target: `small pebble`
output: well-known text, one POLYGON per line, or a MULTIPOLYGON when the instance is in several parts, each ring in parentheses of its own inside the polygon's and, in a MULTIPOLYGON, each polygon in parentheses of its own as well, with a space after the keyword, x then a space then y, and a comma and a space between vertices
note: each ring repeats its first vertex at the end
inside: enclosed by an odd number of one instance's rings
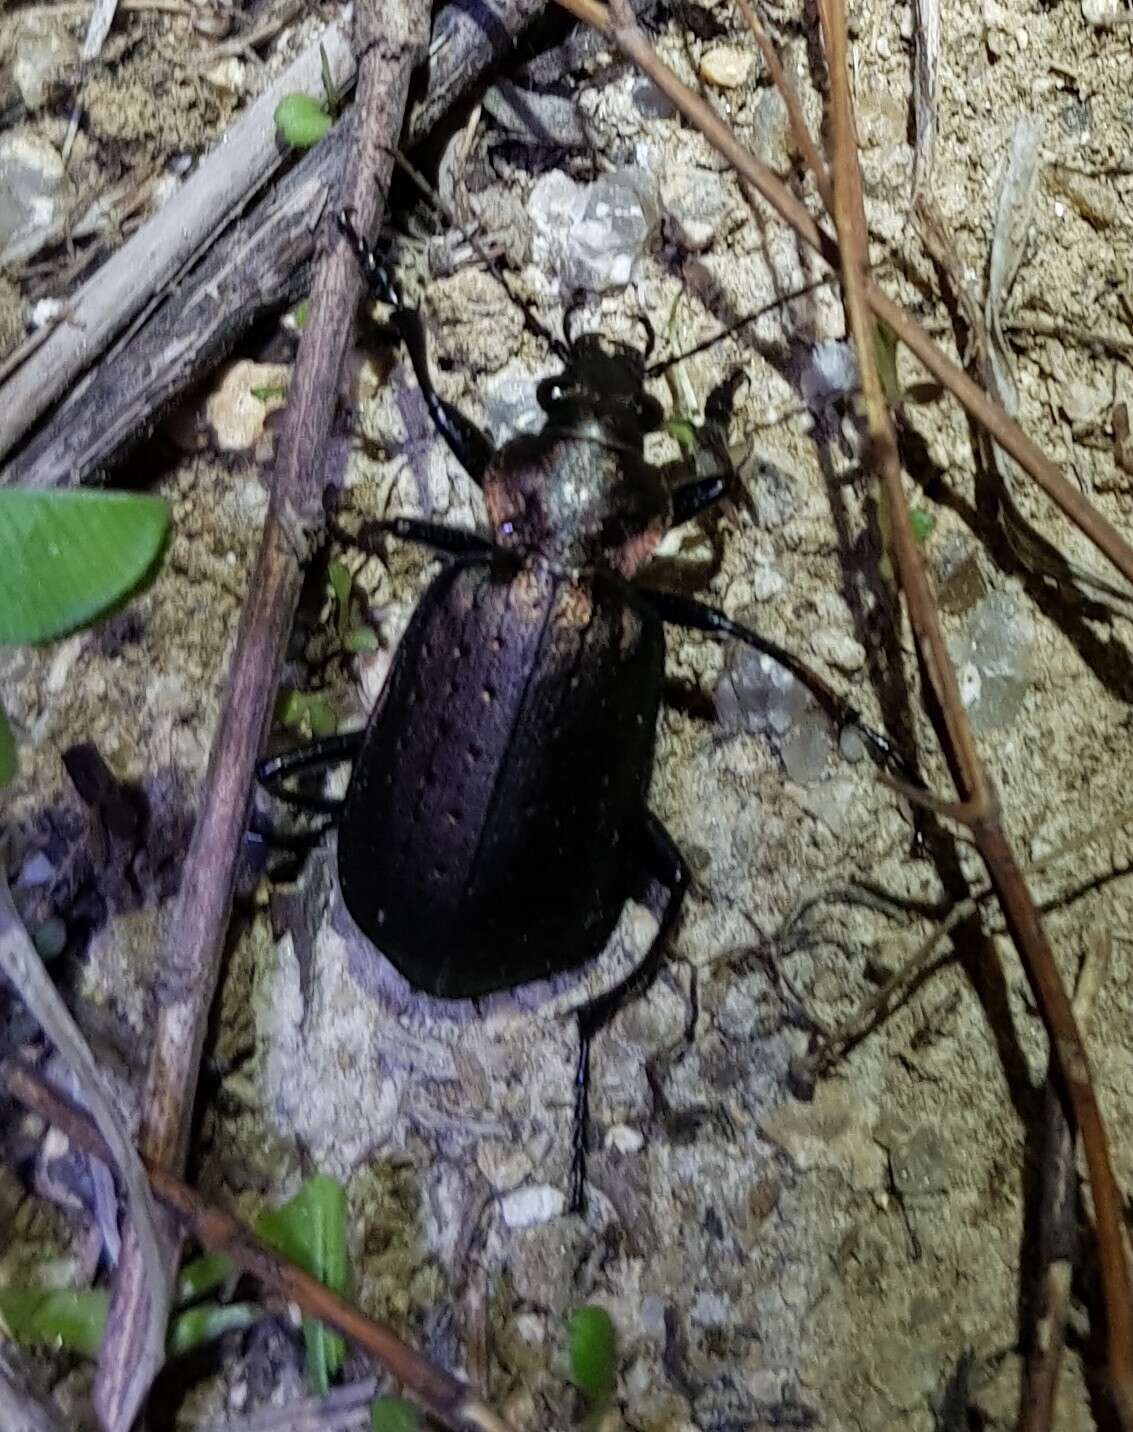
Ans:
POLYGON ((561 1214, 565 1206, 565 1197, 561 1191, 549 1185, 543 1184, 524 1187, 506 1195, 499 1201, 505 1224, 512 1229, 521 1229, 540 1225, 549 1222, 561 1214))
POLYGON ((716 45, 707 50, 701 58, 698 69, 699 76, 706 83, 727 89, 737 88, 747 81, 755 60, 754 53, 748 49, 730 45, 716 45))

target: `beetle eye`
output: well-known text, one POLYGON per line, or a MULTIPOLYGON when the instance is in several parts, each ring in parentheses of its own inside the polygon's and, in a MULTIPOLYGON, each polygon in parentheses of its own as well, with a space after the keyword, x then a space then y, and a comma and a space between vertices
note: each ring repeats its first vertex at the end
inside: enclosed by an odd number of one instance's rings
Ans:
POLYGON ((545 411, 549 411, 553 406, 562 402, 568 395, 571 390, 570 384, 566 381, 564 375, 544 379, 540 382, 536 391, 537 402, 545 411))

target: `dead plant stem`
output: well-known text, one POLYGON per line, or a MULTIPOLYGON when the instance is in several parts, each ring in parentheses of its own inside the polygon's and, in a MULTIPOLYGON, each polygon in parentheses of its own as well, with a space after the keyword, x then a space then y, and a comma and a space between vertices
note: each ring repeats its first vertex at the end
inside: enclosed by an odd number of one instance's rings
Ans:
POLYGON ((1036 990, 1086 1153, 1093 1195, 1108 1326, 1109 1372, 1121 1426, 1133 1432, 1133 1309, 1120 1223, 1120 1200, 1083 1043, 1035 907, 1002 827, 998 801, 975 748, 908 517, 892 423, 877 372, 870 310, 894 332, 1132 583, 1133 549, 983 391, 933 344, 931 338, 870 280, 868 240, 846 59, 845 18, 841 0, 820 0, 832 89, 834 214, 839 241, 818 226, 800 202, 742 146, 716 113, 661 61, 624 0, 612 0, 608 8, 592 0, 558 0, 561 5, 610 37, 807 243, 842 272, 848 320, 857 346, 871 442, 890 510, 894 545, 911 625, 943 715, 948 755, 963 810, 996 891, 1008 928, 1036 990))
MULTIPOLYGON (((889 326, 939 383, 948 389, 992 438, 1036 481, 1063 512, 1116 567, 1133 584, 1133 548, 985 392, 936 346, 928 332, 867 278, 864 295, 874 314, 889 326)), ((823 229, 771 171, 746 150, 712 108, 665 65, 626 7, 624 18, 615 19, 614 9, 593 0, 556 0, 564 8, 605 34, 638 66, 733 167, 744 181, 751 184, 793 230, 834 268, 841 266, 837 241, 823 229)))
MULTIPOLYGON (((142 1106, 139 1144, 153 1163, 176 1170, 183 1167, 207 1019, 217 980, 255 763, 265 735, 306 562, 322 539, 324 489, 334 478, 326 469, 322 448, 330 431, 341 368, 362 283, 350 249, 330 224, 310 300, 310 320, 300 342, 272 483, 270 507, 238 632, 228 683, 180 888, 159 956, 159 997, 142 1106)), ((424 47, 428 31, 428 8, 419 0, 381 6, 360 2, 356 7, 355 48, 361 58, 356 118, 340 196, 369 233, 379 216, 391 168, 388 151, 402 124, 411 71, 424 47)), ((128 1364, 147 1297, 131 1227, 126 1230, 95 1385, 96 1406, 106 1427, 118 1426, 121 1369, 128 1364)), ((170 1229, 170 1261, 174 1261, 175 1230, 170 1229)))
MULTIPOLYGON (((143 1157, 143 1165, 154 1195, 174 1217, 182 1234, 191 1235, 205 1250, 226 1255, 243 1272, 253 1277, 282 1303, 296 1303, 304 1313, 325 1323, 371 1355, 447 1426, 470 1432, 510 1432, 508 1424, 485 1404, 475 1390, 432 1363, 398 1337, 389 1325, 369 1318, 357 1308, 261 1241, 249 1228, 223 1210, 204 1201, 197 1192, 153 1160, 143 1157)), ((16 1062, 3 1066, 3 1084, 13 1097, 65 1133, 76 1147, 113 1165, 115 1159, 90 1119, 32 1069, 16 1062)))
POLYGON ((1056 1060, 1083 1140, 1093 1194, 1108 1330, 1108 1361, 1111 1386, 1123 1428, 1133 1429, 1133 1307, 1121 1225, 1121 1203, 1083 1041, 1036 907, 1003 829, 998 799, 976 749, 908 513, 894 429, 877 368, 872 319, 867 301, 868 237, 848 70, 844 0, 819 0, 830 84, 834 218, 841 245, 844 300, 858 358, 871 444, 890 511, 890 527, 909 618, 939 703, 947 737, 947 752, 961 800, 971 807, 968 823, 992 881, 1015 944, 1038 994, 1056 1060))

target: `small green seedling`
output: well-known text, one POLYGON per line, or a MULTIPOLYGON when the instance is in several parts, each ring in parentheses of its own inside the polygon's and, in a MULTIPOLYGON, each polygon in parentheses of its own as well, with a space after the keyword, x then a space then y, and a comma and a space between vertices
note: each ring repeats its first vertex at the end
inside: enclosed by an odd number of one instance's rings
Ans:
POLYGON ((601 1307, 589 1305, 574 1311, 568 1323, 568 1349, 571 1380, 590 1404, 591 1412, 599 1411, 610 1401, 616 1385, 617 1371, 617 1355, 616 1332, 609 1314, 601 1307))
POLYGON ((311 737, 320 738, 334 734, 337 729, 337 716, 326 698, 316 693, 305 693, 286 687, 280 693, 276 703, 275 718, 277 723, 285 728, 311 737))
MULTIPOLYGON (((322 1176, 309 1179, 290 1202, 261 1216, 256 1229, 261 1238, 334 1291, 344 1292, 347 1279, 345 1191, 336 1181, 322 1176)), ((70 1350, 90 1358, 98 1357, 107 1315, 109 1295, 103 1288, 87 1290, 0 1288, 0 1335, 28 1347, 70 1350)), ((181 1356, 232 1331, 246 1328, 268 1315, 259 1304, 197 1300, 235 1282, 237 1270, 229 1257, 210 1252, 188 1262, 179 1273, 175 1295, 176 1312, 169 1324, 166 1343, 168 1357, 181 1356)), ((313 1320, 304 1320, 309 1378, 314 1390, 325 1394, 332 1376, 341 1365, 344 1351, 341 1339, 313 1320)))
POLYGON ((353 577, 348 567, 340 560, 332 560, 328 566, 328 578, 336 604, 336 633, 343 648, 353 653, 377 650, 378 642, 376 633, 363 623, 354 621, 354 594, 353 577))
MULTIPOLYGON (((98 1357, 108 1312, 109 1295, 104 1289, 61 1290, 0 1288, 0 1333, 23 1346, 72 1351, 89 1358, 98 1357)), ((170 1320, 165 1347, 168 1357, 181 1356, 233 1330, 246 1328, 265 1316, 264 1309, 253 1303, 223 1304, 210 1302, 185 1310, 170 1320)))
POLYGON ((251 396, 262 402, 266 403, 276 398, 286 397, 287 389, 286 385, 260 385, 252 387, 249 391, 251 396))
POLYGON ((421 1424, 419 1414, 413 1404, 403 1399, 388 1396, 376 1398, 371 1405, 371 1432, 420 1432, 421 1424))
MULTIPOLYGON (((280 1209, 263 1214, 257 1224, 258 1236, 334 1292, 345 1293, 347 1280, 346 1217, 345 1189, 333 1179, 319 1175, 306 1181, 298 1194, 280 1209)), ((330 1380, 341 1366, 345 1353, 342 1339, 316 1320, 304 1318, 303 1327, 306 1346, 308 1383, 315 1395, 325 1395, 329 1389, 330 1380)))
MULTIPOLYGON (((169 509, 163 499, 130 493, 83 491, 39 491, 11 488, 0 490, 0 644, 40 644, 90 624, 113 610, 155 572, 168 535, 169 509)), ((0 708, 0 787, 14 774, 16 763, 15 741, 8 720, 0 708)))
POLYGON ((303 150, 311 148, 321 140, 330 129, 333 122, 330 114, 311 97, 301 93, 293 93, 284 96, 275 109, 274 122, 282 140, 290 147, 303 150))

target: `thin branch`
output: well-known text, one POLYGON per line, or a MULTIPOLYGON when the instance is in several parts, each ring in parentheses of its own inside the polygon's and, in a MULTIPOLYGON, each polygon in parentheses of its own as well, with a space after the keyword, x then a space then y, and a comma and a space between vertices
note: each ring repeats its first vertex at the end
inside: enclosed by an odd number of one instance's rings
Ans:
POLYGON ((864 200, 850 93, 843 0, 820 0, 831 95, 835 220, 841 244, 844 297, 858 359, 870 438, 890 512, 890 527, 909 618, 939 703, 948 740, 947 752, 960 797, 973 808, 968 822, 995 889, 1010 931, 1039 1000, 1057 1063, 1082 1135, 1094 1197, 1099 1255, 1106 1308, 1110 1384, 1123 1428, 1133 1428, 1133 1298, 1122 1233, 1121 1202, 1092 1082, 1086 1050, 1037 910, 1003 829, 998 799, 976 749, 908 513, 893 424, 877 368, 873 325, 865 289, 869 265, 864 200))
MULTIPOLYGON (((142 1104, 141 1147, 157 1163, 178 1169, 184 1166, 193 1101, 208 1015, 217 980, 255 762, 264 739, 307 559, 322 541, 324 487, 333 481, 322 456, 331 425, 341 369, 363 284, 350 248, 330 225, 328 250, 319 266, 310 300, 310 318, 301 340, 278 447, 269 510, 245 605, 196 823, 158 961, 160 995, 142 1104)), ((391 168, 388 152, 402 125, 411 72, 427 38, 428 13, 424 0, 382 5, 358 2, 356 44, 362 57, 351 148, 340 201, 354 210, 367 232, 377 224, 391 168)), ((147 1292, 130 1227, 117 1272, 95 1386, 96 1405, 109 1424, 117 1422, 119 1368, 128 1364, 147 1292)))
MULTIPOLYGON (((232 348, 255 322, 291 299, 309 281, 304 269, 313 254, 320 215, 339 189, 353 115, 348 111, 319 145, 294 165, 249 214, 207 238, 209 253, 172 292, 160 287, 132 321, 124 309, 118 322, 71 331, 69 341, 52 359, 52 371, 70 366, 70 347, 82 346, 82 362, 92 370, 52 411, 0 474, 0 481, 39 487, 85 482, 105 470, 151 428, 158 414, 232 348)), ((468 90, 542 5, 542 0, 494 0, 492 26, 484 26, 461 0, 442 7, 434 28, 426 93, 412 106, 404 142, 415 145, 468 90)), ((199 224, 201 195, 184 188, 129 241, 133 267, 148 271, 147 254, 162 243, 162 224, 199 224)), ((0 366, 0 383, 25 364, 53 330, 45 329, 28 340, 0 366)), ((279 157, 275 132, 257 130, 260 171, 266 176, 279 157)), ((340 92, 354 86, 353 56, 347 56, 348 71, 335 75, 340 92)), ((55 326, 69 328, 70 307, 55 326)), ((25 389, 36 386, 37 370, 32 370, 25 389)), ((14 390, 0 388, 0 407, 14 390)), ((318 44, 310 52, 317 72, 318 44)))
MULTIPOLYGON (((510 1432, 507 1422, 484 1403, 475 1390, 427 1360, 401 1339, 389 1325, 366 1317, 359 1309, 261 1241, 249 1228, 223 1210, 204 1201, 198 1193, 151 1159, 141 1158, 154 1195, 174 1217, 183 1234, 190 1235, 207 1251, 223 1254, 283 1303, 296 1303, 305 1314, 326 1324, 376 1359, 432 1413, 450 1427, 478 1432, 510 1432)), ((13 1097, 65 1133, 72 1143, 90 1155, 113 1163, 113 1157, 91 1120, 49 1083, 25 1065, 9 1062, 2 1066, 2 1082, 13 1097)))
POLYGON ((87 1043, 46 970, 16 910, 2 865, 4 849, 0 842, 0 968, 74 1076, 111 1153, 110 1161, 120 1167, 129 1203, 129 1213, 139 1231, 139 1262, 146 1275, 146 1296, 140 1309, 132 1362, 122 1370, 122 1401, 126 1423, 132 1421, 165 1357, 165 1335, 171 1301, 172 1279, 165 1273, 159 1241, 158 1216, 131 1139, 116 1106, 116 1098, 87 1043))
MULTIPOLYGON (((876 316, 886 323, 937 381, 941 383, 1041 487, 1090 541, 1133 583, 1133 548, 1067 479, 1012 419, 955 363, 938 348, 928 333, 870 280, 866 280, 866 300, 876 316)), ((641 69, 734 168, 742 179, 752 185, 790 227, 834 268, 840 265, 837 241, 817 224, 805 208, 769 169, 746 150, 710 106, 666 66, 636 23, 615 23, 611 9, 595 0, 556 0, 563 8, 595 27, 617 45, 641 69)))
MULTIPOLYGON (((1077 1250, 1078 1184, 1075 1132, 1066 1116, 1055 1061, 1052 1057, 1045 1088, 1044 1107, 1045 1144, 1040 1172, 1039 1221, 1039 1304, 1024 1373, 1017 1432, 1050 1432, 1054 1425, 1057 1388, 1077 1250)), ((1109 965, 1113 939, 1106 933, 1095 936, 1088 944, 1079 974, 1072 1006, 1081 1028, 1086 1029, 1109 965)))
MULTIPOLYGON (((75 381, 118 332, 169 284, 241 207, 284 158, 275 137, 274 110, 282 96, 292 91, 321 94, 320 43, 310 46, 251 106, 168 204, 104 263, 71 300, 67 317, 4 386, 0 401, 0 460, 45 412, 75 381)), ((318 39, 327 52, 337 85, 354 69, 346 28, 337 23, 324 30, 318 39)))

